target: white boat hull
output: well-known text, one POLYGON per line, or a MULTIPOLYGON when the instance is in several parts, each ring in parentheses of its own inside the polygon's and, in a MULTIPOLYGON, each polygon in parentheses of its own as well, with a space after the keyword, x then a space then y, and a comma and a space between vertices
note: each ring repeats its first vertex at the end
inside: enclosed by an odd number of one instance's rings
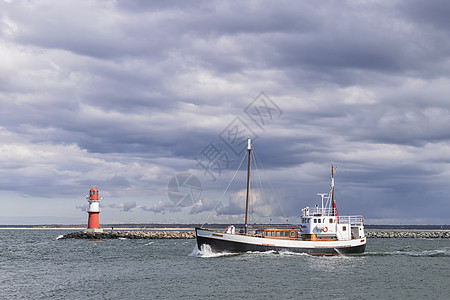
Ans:
POLYGON ((224 233, 200 228, 196 228, 196 233, 198 248, 201 249, 203 245, 209 245, 212 251, 217 252, 225 252, 236 253, 252 251, 264 252, 269 251, 286 251, 298 253, 305 253, 313 255, 328 255, 351 254, 364 253, 366 244, 366 238, 355 239, 342 241, 314 241, 292 240, 275 239, 234 234, 224 233))

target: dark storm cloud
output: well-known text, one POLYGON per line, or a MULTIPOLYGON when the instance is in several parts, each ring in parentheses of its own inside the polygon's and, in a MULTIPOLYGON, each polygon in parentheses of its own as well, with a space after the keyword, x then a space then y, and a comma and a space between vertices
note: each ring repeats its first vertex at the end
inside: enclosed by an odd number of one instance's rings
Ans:
POLYGON ((107 206, 107 207, 115 209, 119 209, 123 211, 130 212, 131 212, 133 208, 137 208, 135 207, 137 206, 135 201, 129 201, 131 202, 127 202, 119 204, 111 204, 107 206))
POLYGON ((450 21, 448 15, 450 12, 450 2, 443 0, 439 0, 428 2, 417 0, 409 1, 400 2, 398 6, 399 8, 399 14, 402 14, 408 18, 412 22, 417 23, 415 22, 423 23, 423 25, 429 25, 433 27, 433 29, 441 30, 447 33, 450 27, 450 21))
MULTIPOLYGON (((121 15, 116 14, 112 2, 94 3, 50 3, 42 5, 34 5, 22 2, 9 4, 13 7, 11 13, 12 17, 22 18, 21 29, 19 34, 15 38, 19 43, 45 48, 62 49, 76 54, 105 60, 119 57, 151 54, 151 56, 156 58, 157 54, 161 55, 160 51, 170 44, 171 39, 151 23, 152 19, 143 17, 134 21, 143 23, 145 27, 135 26, 136 22, 125 22, 121 15)), ((171 20, 171 16, 166 17, 171 20)))
MULTIPOLYGON (((104 187, 106 194, 124 195, 128 191, 158 195, 150 205, 136 200, 115 206, 126 212, 183 213, 180 208, 162 200, 167 182, 178 172, 193 171, 202 175, 201 181, 219 189, 218 182, 211 183, 195 159, 211 141, 220 142, 219 135, 238 115, 259 135, 254 143, 258 157, 277 186, 283 188, 282 196, 292 214, 298 206, 326 186, 330 163, 334 163, 340 168, 341 196, 349 198, 339 204, 345 209, 370 207, 369 218, 407 216, 400 208, 407 202, 426 208, 420 199, 446 207, 437 196, 447 180, 450 105, 448 100, 450 44, 449 7, 446 1, 399 1, 395 3, 372 1, 323 1, 319 3, 303 1, 262 2, 184 1, 81 2, 26 1, 2 2, 0 7, 0 136, 3 141, 0 185, 2 189, 30 195, 46 196, 50 190, 61 189, 65 195, 74 195, 94 184, 104 187), (263 89, 284 112, 263 129, 246 116, 244 109, 263 89), (302 192, 294 189, 301 182, 305 183, 302 192)), ((205 213, 216 206, 218 215, 236 215, 240 209, 238 196, 230 199, 231 205, 214 203, 212 198, 203 199, 184 213, 191 216, 205 213)), ((420 215, 411 204, 406 212, 420 215)), ((231 193, 236 196, 242 187, 233 187, 231 193)), ((281 216, 281 210, 277 208, 270 211, 281 216)))

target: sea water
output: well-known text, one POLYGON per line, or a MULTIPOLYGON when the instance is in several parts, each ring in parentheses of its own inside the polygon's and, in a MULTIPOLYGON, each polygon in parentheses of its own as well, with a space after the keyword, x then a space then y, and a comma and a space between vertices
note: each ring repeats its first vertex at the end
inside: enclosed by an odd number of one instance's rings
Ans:
POLYGON ((320 257, 283 252, 232 254, 226 253, 216 254, 204 249, 196 249, 195 240, 91 240, 57 239, 61 235, 71 232, 66 230, 0 230, 0 299, 7 299, 450 299, 450 239, 368 239, 365 254, 351 256, 320 257))

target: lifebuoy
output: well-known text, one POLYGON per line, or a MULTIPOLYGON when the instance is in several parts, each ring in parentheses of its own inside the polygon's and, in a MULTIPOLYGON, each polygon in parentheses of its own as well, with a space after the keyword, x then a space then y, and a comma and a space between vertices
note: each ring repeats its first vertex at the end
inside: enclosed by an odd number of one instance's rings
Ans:
POLYGON ((323 230, 323 232, 328 232, 328 228, 326 226, 323 230))
POLYGON ((365 217, 361 216, 362 220, 362 222, 364 222, 364 218, 365 217))

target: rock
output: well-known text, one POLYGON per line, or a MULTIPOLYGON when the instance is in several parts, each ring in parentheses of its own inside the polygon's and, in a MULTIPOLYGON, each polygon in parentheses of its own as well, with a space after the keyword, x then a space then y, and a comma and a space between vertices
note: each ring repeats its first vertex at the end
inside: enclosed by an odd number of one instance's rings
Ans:
POLYGON ((450 238, 450 231, 384 231, 366 230, 366 237, 371 238, 450 238))

